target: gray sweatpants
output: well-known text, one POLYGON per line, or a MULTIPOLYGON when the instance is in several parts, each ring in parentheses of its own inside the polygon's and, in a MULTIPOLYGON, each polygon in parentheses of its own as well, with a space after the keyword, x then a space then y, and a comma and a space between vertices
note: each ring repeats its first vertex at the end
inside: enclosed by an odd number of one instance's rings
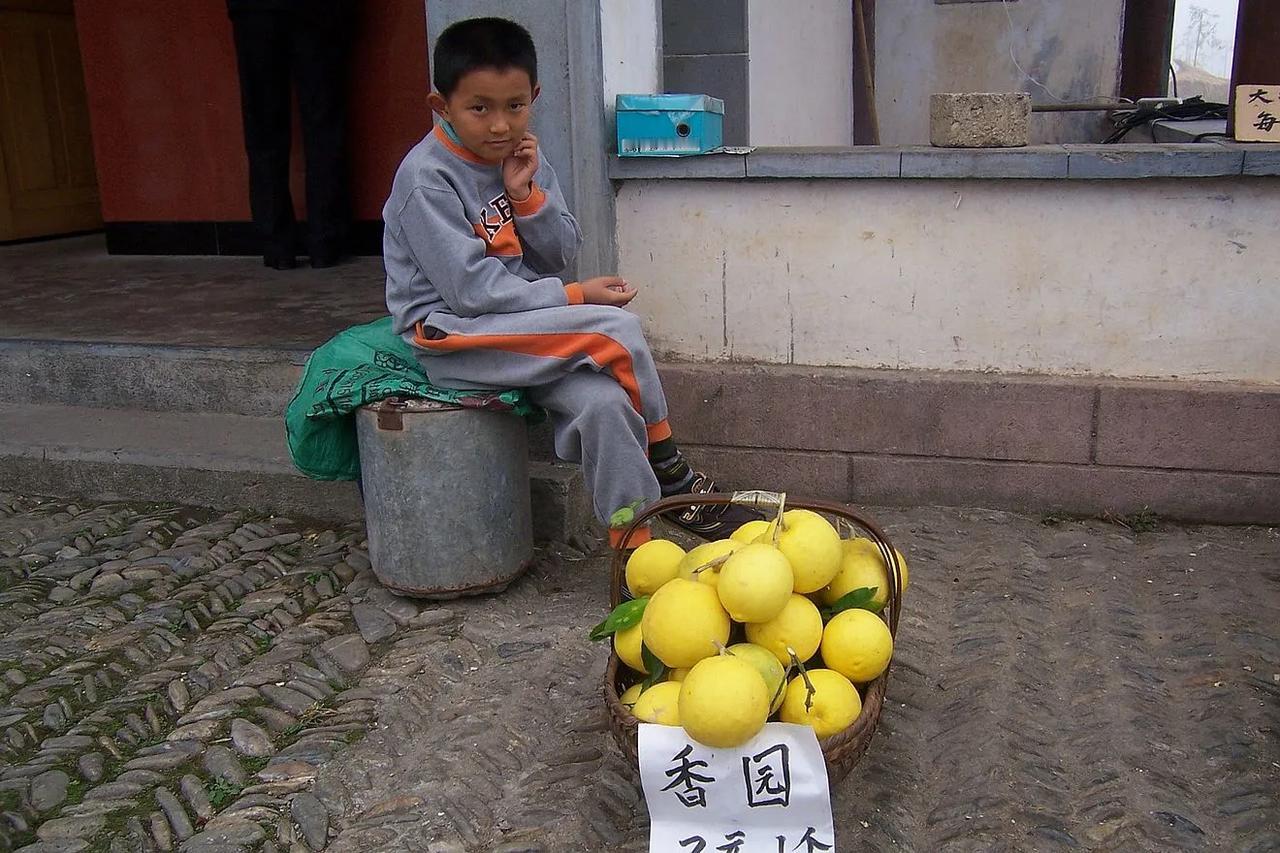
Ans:
POLYGON ((637 317, 621 308, 594 305, 575 305, 468 318, 436 313, 412 337, 421 365, 432 383, 461 390, 525 388, 533 401, 549 411, 558 456, 568 461, 581 463, 597 519, 607 523, 614 511, 639 501, 647 505, 660 497, 660 488, 648 459, 648 443, 670 437, 666 403, 658 374, 637 317))

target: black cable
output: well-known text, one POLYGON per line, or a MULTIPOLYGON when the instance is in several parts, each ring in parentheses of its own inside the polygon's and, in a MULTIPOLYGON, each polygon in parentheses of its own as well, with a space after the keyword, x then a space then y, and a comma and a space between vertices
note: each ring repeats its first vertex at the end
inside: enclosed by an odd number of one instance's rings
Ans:
POLYGON ((1173 97, 1178 99, 1178 82, 1175 68, 1171 60, 1168 64, 1168 69, 1172 79, 1173 87, 1173 97))
POLYGON ((1187 121, 1218 118, 1223 119, 1227 118, 1228 108, 1226 104, 1204 101, 1200 96, 1186 99, 1183 103, 1162 108, 1152 107, 1141 107, 1131 110, 1118 110, 1114 113, 1113 122, 1116 129, 1104 140, 1104 144, 1118 143, 1131 131, 1156 120, 1187 121))

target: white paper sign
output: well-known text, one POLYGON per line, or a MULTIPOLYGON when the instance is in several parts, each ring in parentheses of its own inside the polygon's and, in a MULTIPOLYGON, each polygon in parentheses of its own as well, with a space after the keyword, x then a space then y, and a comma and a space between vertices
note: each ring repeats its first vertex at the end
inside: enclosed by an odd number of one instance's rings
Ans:
POLYGON ((1234 138, 1238 141, 1265 142, 1280 142, 1280 85, 1238 85, 1236 89, 1234 138))
POLYGON ((651 821, 649 853, 826 853, 836 848, 826 767, 814 731, 808 726, 771 722, 749 743, 734 749, 711 749, 689 738, 683 728, 642 723, 639 727, 640 772, 651 821))

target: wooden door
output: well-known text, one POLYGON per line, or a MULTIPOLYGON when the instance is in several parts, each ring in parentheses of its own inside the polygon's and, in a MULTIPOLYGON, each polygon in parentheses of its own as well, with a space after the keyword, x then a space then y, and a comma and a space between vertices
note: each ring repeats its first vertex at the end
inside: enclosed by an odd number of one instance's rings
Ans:
POLYGON ((100 228, 102 223, 94 167, 86 94, 71 0, 0 0, 0 241, 51 235, 100 228))

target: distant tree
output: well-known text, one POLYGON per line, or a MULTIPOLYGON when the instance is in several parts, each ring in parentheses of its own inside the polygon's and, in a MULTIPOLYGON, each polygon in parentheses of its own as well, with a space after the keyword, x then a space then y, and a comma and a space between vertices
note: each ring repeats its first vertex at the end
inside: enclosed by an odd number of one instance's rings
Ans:
POLYGON ((1226 46, 1217 36, 1219 15, 1202 6, 1192 5, 1189 10, 1189 21, 1182 47, 1183 58, 1189 65, 1199 68, 1202 51, 1206 55, 1219 52, 1226 46))

